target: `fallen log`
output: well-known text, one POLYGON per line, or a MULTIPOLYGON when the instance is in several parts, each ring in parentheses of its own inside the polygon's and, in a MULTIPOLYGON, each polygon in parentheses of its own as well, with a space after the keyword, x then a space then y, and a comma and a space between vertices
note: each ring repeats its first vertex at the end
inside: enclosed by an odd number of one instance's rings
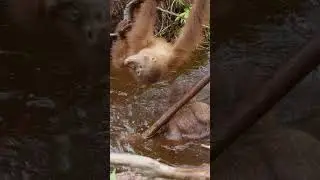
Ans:
POLYGON ((124 153, 110 153, 110 164, 113 165, 123 165, 128 166, 132 168, 138 168, 142 170, 138 172, 147 176, 152 177, 172 178, 177 179, 210 179, 210 165, 206 164, 202 166, 192 167, 175 167, 171 166, 158 162, 158 161, 148 157, 143 156, 124 153))

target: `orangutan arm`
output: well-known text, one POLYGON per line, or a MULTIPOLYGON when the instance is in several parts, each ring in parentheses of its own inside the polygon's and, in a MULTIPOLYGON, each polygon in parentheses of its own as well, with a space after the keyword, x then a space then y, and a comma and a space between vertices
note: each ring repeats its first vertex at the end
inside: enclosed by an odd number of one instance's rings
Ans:
POLYGON ((190 15, 187 20, 185 25, 182 30, 181 33, 178 38, 177 38, 173 48, 172 55, 169 65, 169 70, 173 70, 179 67, 185 63, 188 59, 193 50, 195 50, 198 45, 202 42, 203 38, 203 25, 208 23, 210 0, 195 0, 193 5, 191 11, 190 15))
POLYGON ((130 25, 130 21, 125 19, 121 21, 120 21, 117 26, 115 30, 116 33, 118 33, 117 39, 113 42, 111 49, 111 57, 112 63, 115 68, 121 68, 125 59, 128 55, 128 50, 129 48, 127 40, 127 26, 130 25))
POLYGON ((154 35, 153 30, 154 32, 154 26, 156 21, 157 9, 156 11, 157 1, 155 0, 144 0, 144 1, 141 5, 140 10, 137 16, 136 17, 135 22, 133 23, 131 31, 127 34, 128 40, 128 44, 130 48, 130 50, 129 54, 135 54, 141 50, 142 49, 148 46, 149 43, 153 41, 154 35))

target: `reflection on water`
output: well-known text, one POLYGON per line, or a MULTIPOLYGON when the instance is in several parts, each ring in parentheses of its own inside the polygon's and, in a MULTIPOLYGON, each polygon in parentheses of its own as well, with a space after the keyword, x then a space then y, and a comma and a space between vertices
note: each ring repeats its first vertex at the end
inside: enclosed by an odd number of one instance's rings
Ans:
MULTIPOLYGON (((217 113, 223 109, 231 107, 236 102, 240 100, 246 95, 254 91, 273 75, 280 66, 294 55, 305 45, 315 32, 319 31, 320 23, 320 16, 316 16, 319 12, 319 2, 312 1, 301 1, 298 7, 285 10, 286 14, 282 15, 267 16, 261 24, 254 23, 242 25, 244 30, 236 33, 226 41, 218 43, 218 47, 215 52, 216 64, 222 73, 221 80, 215 87, 217 87, 217 96, 214 96, 217 106, 213 111, 217 113)), ((320 102, 313 97, 319 96, 319 71, 314 71, 287 96, 274 110, 275 115, 284 121, 290 121, 301 116, 309 109, 319 105, 320 102)), ((216 32, 223 37, 229 37, 222 31, 216 32)))
POLYGON ((107 73, 107 68, 101 68, 103 63, 106 65, 105 59, 106 55, 88 46, 85 38, 79 28, 73 23, 57 19, 45 21, 40 20, 30 26, 25 24, 13 24, 10 19, 15 17, 8 16, 5 1, 0 1, 0 115, 0 179, 16 180, 39 179, 102 179, 109 174, 105 171, 105 162, 104 162, 106 147, 105 131, 103 121, 105 88, 99 82, 102 76, 107 73))

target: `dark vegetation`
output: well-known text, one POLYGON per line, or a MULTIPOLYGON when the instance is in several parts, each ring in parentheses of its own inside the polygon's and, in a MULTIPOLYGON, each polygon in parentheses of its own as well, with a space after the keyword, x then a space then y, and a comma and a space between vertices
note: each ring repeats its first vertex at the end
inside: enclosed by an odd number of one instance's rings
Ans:
MULTIPOLYGON (((190 9, 190 1, 186 0, 170 0, 166 1, 161 1, 159 7, 161 10, 158 9, 158 16, 156 24, 156 35, 166 38, 169 41, 173 40, 177 36, 179 32, 178 30, 183 26, 190 9), (182 18, 177 17, 180 15, 182 18)), ((131 0, 112 0, 110 4, 111 10, 110 9, 111 23, 111 27, 116 27, 117 23, 121 21, 123 17, 123 11, 126 5, 131 0)), ((208 27, 206 31, 207 33, 207 41, 202 45, 208 48, 209 44, 209 33, 210 31, 208 27)), ((111 28, 111 31, 114 31, 114 28, 111 28)))

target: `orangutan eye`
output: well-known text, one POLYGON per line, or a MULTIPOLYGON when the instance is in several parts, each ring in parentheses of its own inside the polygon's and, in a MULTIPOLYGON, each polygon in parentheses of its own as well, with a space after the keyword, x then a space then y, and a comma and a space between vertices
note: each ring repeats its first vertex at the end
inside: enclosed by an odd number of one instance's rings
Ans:
POLYGON ((155 61, 157 59, 154 57, 152 57, 152 61, 155 61))
POLYGON ((133 62, 131 62, 127 64, 128 67, 134 70, 135 70, 136 67, 135 66, 133 62))

